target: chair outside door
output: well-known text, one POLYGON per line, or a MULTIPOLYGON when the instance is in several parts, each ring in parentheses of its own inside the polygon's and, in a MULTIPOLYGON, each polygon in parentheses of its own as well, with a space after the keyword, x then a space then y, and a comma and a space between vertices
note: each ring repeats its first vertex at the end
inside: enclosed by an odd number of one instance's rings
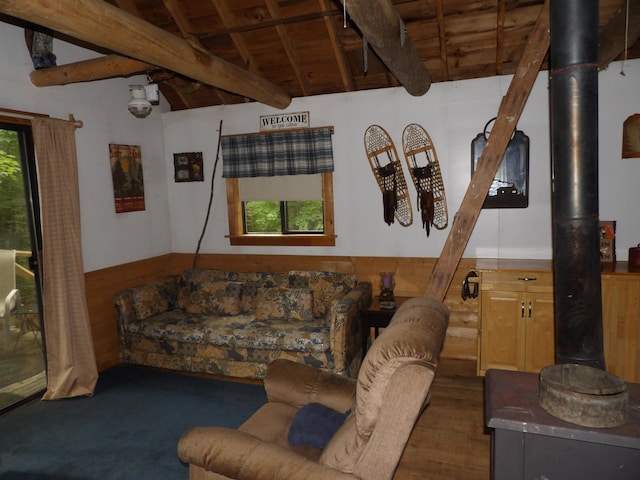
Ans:
POLYGON ((15 250, 0 250, 0 319, 2 322, 3 337, 2 342, 2 350, 8 350, 11 342, 11 336, 10 332, 12 311, 19 305, 19 292, 16 286, 15 261, 15 250))

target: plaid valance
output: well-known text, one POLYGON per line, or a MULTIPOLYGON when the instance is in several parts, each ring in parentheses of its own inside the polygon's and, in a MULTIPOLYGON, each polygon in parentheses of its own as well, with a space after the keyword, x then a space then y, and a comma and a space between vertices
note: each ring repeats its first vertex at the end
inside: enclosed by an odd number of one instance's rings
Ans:
POLYGON ((228 178, 278 176, 312 174, 332 172, 334 168, 331 136, 332 132, 331 126, 320 128, 256 134, 225 136, 221 137, 221 146, 223 158, 223 177, 228 178))

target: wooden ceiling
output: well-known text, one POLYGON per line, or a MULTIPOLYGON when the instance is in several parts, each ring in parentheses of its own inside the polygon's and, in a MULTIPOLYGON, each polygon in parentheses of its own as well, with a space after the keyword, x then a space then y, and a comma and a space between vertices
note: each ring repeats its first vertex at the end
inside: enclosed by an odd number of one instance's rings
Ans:
MULTIPOLYGON (((106 0, 112 5, 186 41, 197 52, 202 52, 248 72, 281 89, 292 98, 297 97, 400 86, 400 82, 370 46, 376 44, 376 38, 368 38, 363 50, 363 28, 358 28, 356 9, 368 16, 379 11, 385 2, 395 9, 406 29, 406 40, 412 43, 431 83, 510 74, 515 71, 528 37, 542 8, 542 0, 345 0, 347 10, 353 9, 353 15, 344 16, 343 4, 337 0, 106 0)), ((234 93, 169 69, 155 67, 145 58, 121 50, 117 54, 144 61, 128 66, 117 75, 126 76, 145 71, 158 83, 173 111, 213 105, 242 103, 259 97, 234 93)), ((640 57, 640 0, 629 0, 630 28, 626 30, 627 0, 600 0, 601 67, 615 59, 640 57)), ((41 86, 58 83, 44 78, 45 73, 40 71, 40 78, 31 80, 41 86)), ((110 44, 79 36, 104 50, 110 44)), ((67 73, 65 83, 87 79, 67 73)), ((145 48, 164 49, 166 45, 156 44, 145 48)), ((115 74, 94 74, 94 79, 115 74)), ((13 14, 2 8, 4 1, 0 0, 0 11, 13 14)), ((62 31, 73 38, 74 30, 62 31)))

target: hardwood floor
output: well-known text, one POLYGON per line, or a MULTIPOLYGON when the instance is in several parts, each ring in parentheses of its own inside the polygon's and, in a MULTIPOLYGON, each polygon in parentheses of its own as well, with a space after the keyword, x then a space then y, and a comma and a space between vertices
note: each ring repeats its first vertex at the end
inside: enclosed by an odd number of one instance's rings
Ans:
POLYGON ((447 371, 439 371, 432 387, 430 403, 417 423, 406 447, 393 480, 447 480, 454 479, 477 480, 488 480, 490 476, 490 436, 484 425, 484 381, 483 377, 454 375, 447 371))

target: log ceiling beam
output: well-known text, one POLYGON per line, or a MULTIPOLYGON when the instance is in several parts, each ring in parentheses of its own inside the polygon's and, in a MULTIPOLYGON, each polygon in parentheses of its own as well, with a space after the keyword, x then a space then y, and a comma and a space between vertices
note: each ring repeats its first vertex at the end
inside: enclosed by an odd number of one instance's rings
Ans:
POLYGON ((424 63, 410 38, 406 35, 403 46, 401 42, 401 31, 404 27, 401 21, 400 17, 391 0, 339 0, 344 4, 349 15, 359 29, 366 40, 385 65, 411 95, 420 96, 427 92, 431 84, 431 80, 424 63))
POLYGON ((291 96, 283 89, 254 74, 212 55, 196 50, 187 42, 174 35, 105 2, 97 0, 66 0, 31 2, 20 0, 0 0, 0 12, 30 22, 37 24, 138 60, 165 68, 206 84, 238 94, 277 108, 286 108, 291 102, 291 96))
POLYGON ((600 70, 606 69, 610 63, 625 51, 625 46, 629 47, 635 44, 640 37, 640 0, 628 0, 628 20, 627 17, 626 1, 622 1, 622 6, 614 13, 607 23, 600 29, 599 38, 599 57, 598 61, 600 70), (626 34, 628 26, 628 34, 626 34))
POLYGON ((432 273, 425 296, 443 301, 475 225, 487 194, 530 93, 550 44, 550 25, 549 0, 546 0, 534 28, 529 37, 522 56, 507 92, 503 98, 499 108, 496 120, 486 145, 478 161, 478 165, 472 177, 460 207, 454 219, 450 232, 432 273))
POLYGON ((153 71, 159 69, 156 66, 137 60, 117 55, 108 55, 106 56, 97 58, 60 66, 52 67, 32 71, 30 75, 31 82, 34 86, 41 87, 57 85, 63 85, 80 82, 93 81, 117 77, 127 77, 136 74, 153 71))

